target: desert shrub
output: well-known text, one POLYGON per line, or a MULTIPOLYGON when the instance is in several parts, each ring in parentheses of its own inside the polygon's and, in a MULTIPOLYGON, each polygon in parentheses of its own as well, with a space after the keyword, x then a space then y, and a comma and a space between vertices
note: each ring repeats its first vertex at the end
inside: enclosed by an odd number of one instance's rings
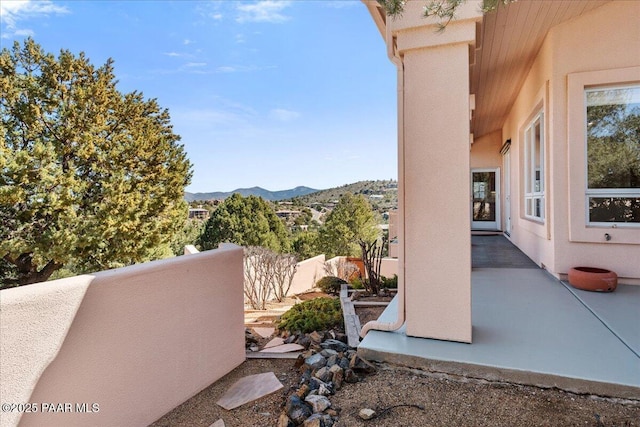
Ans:
POLYGON ((343 329, 343 318, 339 299, 323 297, 309 300, 293 306, 292 308, 283 314, 278 325, 279 329, 288 331, 292 333, 298 332, 307 333, 314 331, 327 330, 338 327, 343 329))
POLYGON ((320 288, 323 292, 331 294, 339 294, 342 284, 346 284, 347 282, 339 277, 331 276, 326 276, 317 281, 316 286, 320 288))
POLYGON ((362 278, 358 277, 353 277, 349 282, 351 288, 355 289, 360 290, 365 288, 363 283, 362 278))
POLYGON ((388 278, 384 276, 381 277, 382 287, 382 288, 391 289, 397 289, 398 285, 398 277, 395 273, 392 278, 388 278))

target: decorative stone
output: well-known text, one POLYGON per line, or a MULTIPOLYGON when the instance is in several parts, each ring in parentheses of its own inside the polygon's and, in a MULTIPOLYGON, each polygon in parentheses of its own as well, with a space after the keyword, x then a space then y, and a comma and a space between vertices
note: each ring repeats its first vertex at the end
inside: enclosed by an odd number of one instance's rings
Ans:
POLYGON ((292 395, 288 397, 286 405, 286 414, 295 425, 300 425, 308 418, 312 415, 311 408, 296 395, 292 395))
POLYGON ((364 408, 359 411, 359 417, 364 420, 369 420, 375 417, 376 413, 374 410, 368 408, 364 408))
POLYGON ((272 371, 267 373, 252 375, 242 378, 232 385, 227 391, 216 403, 225 409, 230 410, 274 392, 284 387, 283 386, 272 371))
POLYGON ((285 339, 285 342, 286 344, 295 343, 298 337, 296 334, 293 334, 289 336, 285 339))
POLYGON ((222 419, 218 419, 218 420, 209 426, 210 427, 225 427, 225 424, 223 420, 222 419))
POLYGON ((309 368, 303 372, 303 373, 300 380, 300 384, 307 384, 309 383, 312 376, 312 370, 309 368))
POLYGON ((324 349, 329 349, 334 350, 337 352, 344 352, 348 350, 349 348, 346 344, 340 341, 333 339, 328 339, 320 344, 320 346, 324 349))
POLYGON ((327 396, 335 394, 334 388, 329 384, 324 383, 319 385, 319 387, 317 391, 319 395, 323 396, 327 396))
POLYGON ((311 343, 311 338, 308 337, 310 336, 305 335, 303 335, 298 338, 297 343, 298 344, 302 346, 306 349, 307 349, 310 347, 311 343))
POLYGON ((267 338, 273 335, 275 331, 275 328, 271 327, 255 327, 254 326, 253 331, 259 335, 264 338, 267 338))
POLYGON ((356 383, 360 381, 360 379, 355 373, 352 369, 346 369, 344 372, 344 381, 348 383, 356 383))
POLYGON ((265 343, 264 349, 280 346, 284 344, 285 344, 285 342, 282 338, 276 337, 275 337, 266 344, 265 343))
POLYGON ((296 395, 302 399, 304 399, 308 394, 310 390, 309 386, 307 384, 303 384, 296 392, 296 395))
POLYGON ((338 365, 344 370, 348 369, 350 364, 350 362, 348 358, 347 357, 343 357, 338 361, 338 365))
POLYGON ((260 351, 260 352, 269 353, 285 353, 299 351, 304 350, 305 349, 301 346, 297 344, 281 344, 283 345, 279 345, 272 347, 266 348, 260 351))
POLYGON ((277 427, 295 427, 295 425, 288 416, 284 413, 282 413, 279 418, 278 421, 277 427))
POLYGON ((315 414, 313 415, 307 419, 306 419, 302 425, 304 427, 324 427, 320 414, 315 414))
MULTIPOLYGON (((320 353, 323 357, 328 358, 332 357, 333 356, 337 356, 338 352, 332 349, 323 349, 320 353)), ((321 345, 322 347, 322 344, 321 345)))
POLYGON ((318 353, 311 356, 306 359, 305 362, 306 365, 313 369, 318 369, 325 366, 327 361, 326 360, 322 355, 318 353))
POLYGON ((314 376, 324 382, 327 382, 332 380, 333 374, 328 367, 325 366, 317 370, 314 376))
POLYGON ((337 365, 333 365, 330 369, 331 375, 332 373, 332 378, 331 380, 335 386, 336 390, 339 390, 342 386, 344 379, 344 370, 340 367, 337 365))
POLYGON ((327 358, 327 365, 325 365, 330 367, 337 364, 340 358, 339 354, 335 354, 327 358))
POLYGON ((352 358, 349 366, 352 370, 356 372, 369 374, 373 373, 378 369, 374 365, 364 359, 360 358, 356 353, 352 358))
POLYGON ((331 403, 327 397, 319 395, 310 395, 305 398, 305 401, 311 405, 314 413, 320 413, 324 411, 331 406, 331 403))
POLYGON ((316 331, 314 331, 309 334, 309 337, 313 343, 318 344, 319 344, 322 342, 324 337, 316 331))
POLYGON ((333 427, 333 421, 329 415, 323 414, 314 414, 303 423, 303 427, 333 427))

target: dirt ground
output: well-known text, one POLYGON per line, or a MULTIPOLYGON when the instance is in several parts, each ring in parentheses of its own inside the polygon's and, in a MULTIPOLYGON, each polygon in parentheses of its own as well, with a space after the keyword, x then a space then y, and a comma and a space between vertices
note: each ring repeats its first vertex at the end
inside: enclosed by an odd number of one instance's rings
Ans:
MULTIPOLYGON (((544 390, 532 387, 457 378, 384 365, 380 365, 378 372, 355 384, 347 384, 331 398, 332 407, 340 412, 336 427, 431 426, 624 426, 640 426, 640 401, 580 396, 556 390, 544 390), (378 411, 378 417, 368 421, 361 420, 357 413, 365 407, 378 411)), ((251 359, 214 384, 151 425, 155 427, 181 426, 208 427, 220 418, 228 426, 275 427, 284 401, 300 377, 292 360, 251 359), (268 396, 230 411, 225 410, 215 404, 232 383, 245 376, 265 372, 274 372, 285 388, 268 396)))
MULTIPOLYGON (((430 373, 382 364, 376 373, 355 384, 346 384, 331 398, 332 406, 340 415, 335 427, 380 427, 467 426, 471 427, 498 426, 526 427, 531 426, 608 426, 640 427, 640 401, 635 401, 576 395, 558 390, 546 390, 532 387, 470 379, 430 373), (362 408, 371 408, 378 413, 372 420, 364 421, 357 415, 362 408)), ((219 419, 223 420, 226 427, 275 427, 286 399, 297 387, 300 377, 292 359, 248 359, 235 370, 152 424, 155 427, 183 426, 208 427, 219 419), (275 393, 230 411, 223 409, 215 403, 235 381, 246 376, 273 371, 284 387, 275 393)), ((356 307, 362 324, 377 319, 384 307, 356 307)), ((266 313, 246 325, 267 326, 274 320, 266 313)))

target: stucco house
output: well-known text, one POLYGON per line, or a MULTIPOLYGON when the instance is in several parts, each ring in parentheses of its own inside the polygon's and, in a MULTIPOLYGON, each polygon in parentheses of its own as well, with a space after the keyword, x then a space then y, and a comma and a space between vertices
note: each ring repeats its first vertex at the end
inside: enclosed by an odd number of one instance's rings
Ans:
POLYGON ((542 268, 563 280, 571 267, 586 265, 614 270, 624 284, 640 284, 640 148, 638 127, 640 111, 640 1, 516 1, 483 15, 478 1, 466 1, 444 31, 437 32, 438 20, 422 17, 424 1, 407 1, 402 17, 388 18, 377 2, 363 0, 386 43, 389 59, 397 66, 398 98, 399 228, 400 279, 405 293, 399 323, 404 322, 408 336, 472 343, 470 246, 471 230, 498 230, 542 268))

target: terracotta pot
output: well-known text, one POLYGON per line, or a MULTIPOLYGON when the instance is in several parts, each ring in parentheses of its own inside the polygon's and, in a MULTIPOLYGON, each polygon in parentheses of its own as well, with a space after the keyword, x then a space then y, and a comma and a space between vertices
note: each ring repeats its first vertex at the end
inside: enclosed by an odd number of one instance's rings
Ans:
POLYGON ((570 269, 568 275, 569 284, 576 288, 589 291, 607 292, 611 292, 615 290, 617 286, 617 274, 612 271, 604 269, 591 267, 576 267, 570 269))

